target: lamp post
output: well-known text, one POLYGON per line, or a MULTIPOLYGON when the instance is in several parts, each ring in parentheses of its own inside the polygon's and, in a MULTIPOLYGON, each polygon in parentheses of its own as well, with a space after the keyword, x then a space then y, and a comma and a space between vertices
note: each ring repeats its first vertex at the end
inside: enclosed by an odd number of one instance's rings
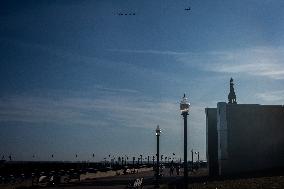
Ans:
POLYGON ((199 162, 199 152, 197 151, 194 153, 196 154, 198 158, 197 157, 197 162, 199 162))
POLYGON ((186 185, 184 186, 187 186, 188 168, 187 161, 187 118, 189 110, 190 103, 187 100, 184 93, 184 95, 180 103, 180 107, 181 115, 183 116, 184 122, 184 180, 186 185))
POLYGON ((159 168, 159 138, 161 131, 159 127, 159 126, 158 124, 156 130, 157 144, 157 167, 156 172, 157 170, 156 175, 156 188, 159 188, 159 175, 160 177, 159 168))
POLYGON ((126 159, 125 160, 125 164, 127 167, 128 163, 128 156, 125 155, 126 159))
POLYGON ((142 166, 143 164, 143 158, 142 157, 144 156, 140 155, 141 163, 142 166))
POLYGON ((193 155, 194 157, 194 153, 192 148, 191 152, 192 158, 192 162, 191 171, 193 172, 194 159, 193 155))
POLYGON ((197 153, 197 165, 199 169, 199 151, 195 152, 196 155, 197 153))

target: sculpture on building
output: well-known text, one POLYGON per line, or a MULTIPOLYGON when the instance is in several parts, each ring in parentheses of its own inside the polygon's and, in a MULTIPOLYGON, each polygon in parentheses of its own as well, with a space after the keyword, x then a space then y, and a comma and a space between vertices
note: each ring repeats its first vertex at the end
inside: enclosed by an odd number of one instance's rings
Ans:
POLYGON ((230 91, 228 97, 228 103, 231 104, 237 104, 236 99, 236 95, 234 90, 234 86, 233 79, 232 77, 230 80, 230 91))

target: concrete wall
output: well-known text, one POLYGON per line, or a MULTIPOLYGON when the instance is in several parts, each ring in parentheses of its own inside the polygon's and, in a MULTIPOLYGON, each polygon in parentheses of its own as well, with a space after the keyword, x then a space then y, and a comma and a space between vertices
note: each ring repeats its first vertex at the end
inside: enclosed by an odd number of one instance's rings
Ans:
POLYGON ((217 124, 217 108, 207 108, 205 109, 206 117, 206 146, 207 146, 206 150, 207 162, 208 162, 209 176, 217 176, 218 174, 218 143, 217 124))
POLYGON ((218 142, 218 153, 219 173, 220 175, 235 174, 243 172, 254 171, 280 167, 284 167, 284 110, 283 106, 276 106, 244 104, 227 104, 223 102, 217 104, 217 120, 218 142))

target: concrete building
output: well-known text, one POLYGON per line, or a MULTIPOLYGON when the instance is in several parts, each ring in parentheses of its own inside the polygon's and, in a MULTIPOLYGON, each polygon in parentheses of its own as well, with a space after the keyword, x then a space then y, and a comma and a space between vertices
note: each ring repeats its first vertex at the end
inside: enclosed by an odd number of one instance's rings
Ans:
POLYGON ((238 174, 245 172, 251 172, 284 167, 284 107, 281 105, 269 105, 247 104, 237 104, 235 100, 233 103, 220 102, 217 104, 217 108, 206 108, 207 153, 207 159, 209 166, 209 176, 238 174))
POLYGON ((215 108, 207 108, 205 109, 206 117, 206 144, 207 148, 206 152, 207 160, 209 171, 209 175, 212 176, 217 176, 219 167, 218 166, 218 142, 217 123, 217 109, 215 108))

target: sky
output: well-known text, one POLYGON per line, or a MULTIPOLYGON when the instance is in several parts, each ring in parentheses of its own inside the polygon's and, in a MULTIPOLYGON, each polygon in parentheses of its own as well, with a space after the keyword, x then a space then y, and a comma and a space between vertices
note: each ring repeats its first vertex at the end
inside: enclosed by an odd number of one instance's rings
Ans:
POLYGON ((182 1, 168 0, 84 0, 80 1, 70 0, 48 0, 7 1, 0 1, 0 144, 0 153, 7 158, 10 154, 14 160, 99 161, 106 157, 122 156, 155 155, 156 143, 155 129, 158 124, 161 129, 160 146, 161 154, 169 156, 175 153, 175 158, 183 157, 183 121, 179 109, 179 102, 185 92, 191 104, 188 120, 188 153, 192 149, 200 152, 200 158, 204 160, 206 156, 206 138, 205 107, 216 107, 217 102, 227 101, 230 77, 234 78, 237 102, 242 104, 283 104, 284 98, 284 0, 186 0, 182 1), (135 15, 120 16, 119 13, 135 13, 135 15), (191 7, 191 11, 184 11, 187 7, 191 7))

